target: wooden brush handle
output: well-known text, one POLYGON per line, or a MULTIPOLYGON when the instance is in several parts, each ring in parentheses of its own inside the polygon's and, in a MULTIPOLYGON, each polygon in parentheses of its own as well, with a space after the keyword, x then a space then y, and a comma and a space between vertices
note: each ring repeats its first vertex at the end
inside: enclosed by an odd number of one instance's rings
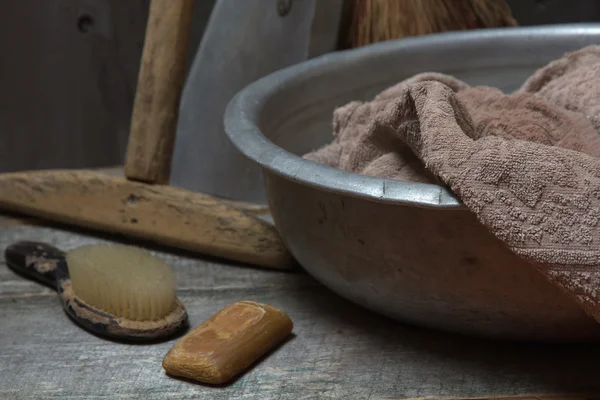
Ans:
POLYGON ((23 213, 73 225, 145 239, 158 243, 236 261, 253 264, 274 269, 290 269, 292 258, 274 226, 223 203, 210 196, 186 191, 163 185, 149 185, 91 171, 73 170, 69 171, 51 170, 0 174, 0 209, 23 213))
POLYGON ((125 174, 128 179, 158 184, 167 183, 169 179, 179 104, 185 76, 187 54, 193 5, 193 0, 151 0, 145 38, 132 116, 130 133, 125 165, 125 174))
POLYGON ((11 245, 6 248, 4 252, 4 257, 8 266, 17 273, 24 275, 44 284, 56 290, 57 284, 57 280, 60 276, 65 274, 66 268, 65 253, 57 248, 48 244, 37 242, 22 241, 11 245))

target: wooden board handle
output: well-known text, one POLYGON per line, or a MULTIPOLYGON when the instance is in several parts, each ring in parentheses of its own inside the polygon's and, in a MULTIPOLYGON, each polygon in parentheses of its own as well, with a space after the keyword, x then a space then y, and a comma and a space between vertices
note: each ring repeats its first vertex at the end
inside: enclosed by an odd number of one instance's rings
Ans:
POLYGON ((92 171, 74 170, 51 170, 0 174, 0 210, 19 212, 67 224, 149 240, 161 244, 204 254, 275 269, 292 269, 292 258, 274 226, 254 216, 249 215, 210 196, 161 185, 149 185, 92 171))
POLYGON ((193 0, 152 0, 150 6, 143 51, 133 109, 129 139, 125 164, 125 174, 128 179, 159 184, 167 183, 169 179, 180 98, 185 76, 187 54, 193 7, 193 0))

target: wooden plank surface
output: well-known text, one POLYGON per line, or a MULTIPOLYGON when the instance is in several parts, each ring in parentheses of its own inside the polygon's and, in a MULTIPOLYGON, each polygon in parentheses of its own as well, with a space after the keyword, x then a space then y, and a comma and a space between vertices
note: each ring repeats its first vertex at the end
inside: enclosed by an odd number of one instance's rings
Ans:
MULTIPOLYGON (((595 397, 587 395, 542 395, 538 396, 512 396, 490 397, 478 397, 458 398, 454 398, 454 400, 597 400, 595 397)), ((426 398, 421 397, 417 398, 403 399, 405 400, 423 400, 426 398)))
MULTIPOLYGON (((0 145, 0 171, 5 172, 21 170, 55 168, 89 168, 123 162, 129 135, 131 116, 150 0, 17 0, 0 2, 0 46, 5 56, 0 66, 0 127, 2 134, 0 145)), ((215 0, 197 0, 193 10, 192 37, 189 44, 187 66, 191 64, 215 0)))
POLYGON ((146 240, 180 249, 184 249, 229 260, 278 269, 293 269, 292 257, 274 226, 254 216, 249 215, 210 196, 179 189, 168 185, 150 185, 93 171, 81 170, 46 170, 0 174, 0 208, 102 232, 108 232, 146 240))
MULTIPOLYGON (((597 400, 597 398, 593 396, 587 395, 541 395, 539 396, 506 396, 484 397, 453 398, 453 400, 597 400)), ((418 398, 402 399, 405 400, 424 400, 428 398, 420 397, 418 398)), ((395 399, 389 399, 392 400, 397 400, 395 399)))
MULTIPOLYGON (((0 399, 58 398, 63 399, 133 398, 154 399, 305 399, 322 398, 382 399, 416 397, 476 397, 496 395, 525 395, 549 393, 598 393, 600 389, 598 374, 600 345, 536 345, 501 343, 462 337, 410 327, 382 317, 351 304, 323 287, 303 272, 277 272, 224 264, 183 254, 156 251, 173 266, 179 282, 178 295, 188 309, 191 326, 196 326, 220 309, 238 300, 253 300, 266 303, 285 310, 294 322, 294 336, 232 384, 224 387, 208 387, 167 377, 161 367, 161 360, 176 340, 154 345, 124 345, 96 338, 77 327, 65 316, 55 292, 15 275, 0 257, 0 399)), ((8 223, 6 218, 0 228, 0 249, 17 240, 42 240, 66 249, 109 239, 61 229, 8 223)))
POLYGON ((6 172, 27 169, 93 167, 122 162, 128 138, 130 119, 144 37, 149 0, 55 0, 49 1, 21 0, 4 2, 0 6, 0 25, 3 29, 0 42, 5 62, 0 63, 0 127, 3 133, 0 149, 0 171, 6 172))

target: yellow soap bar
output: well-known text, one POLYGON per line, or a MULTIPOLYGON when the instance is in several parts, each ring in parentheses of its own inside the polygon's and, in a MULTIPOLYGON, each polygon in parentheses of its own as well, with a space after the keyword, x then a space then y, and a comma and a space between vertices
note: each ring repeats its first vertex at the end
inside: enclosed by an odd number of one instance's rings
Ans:
POLYGON ((271 306, 251 301, 241 301, 230 305, 215 314, 206 321, 187 334, 174 345, 165 356, 162 363, 164 369, 169 375, 187 378, 204 383, 215 384, 222 384, 227 382, 244 371, 257 360, 284 340, 292 331, 293 323, 287 314, 280 310, 271 306))

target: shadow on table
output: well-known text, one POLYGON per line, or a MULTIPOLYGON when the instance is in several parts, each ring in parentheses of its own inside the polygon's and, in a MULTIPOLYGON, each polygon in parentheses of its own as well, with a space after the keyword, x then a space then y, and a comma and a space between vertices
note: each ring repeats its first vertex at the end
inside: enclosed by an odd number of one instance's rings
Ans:
MULTIPOLYGON (((420 357, 437 366, 438 373, 442 363, 451 383, 458 376, 475 376, 486 382, 497 381, 497 387, 489 388, 493 393, 510 387, 510 394, 520 393, 525 388, 544 388, 544 393, 600 393, 600 343, 551 344, 510 342, 466 336, 427 329, 401 323, 362 308, 323 287, 311 289, 311 295, 302 296, 300 300, 306 313, 312 313, 331 327, 336 327, 337 333, 361 338, 361 354, 356 355, 357 361, 367 353, 377 357, 383 354, 392 359, 392 368, 399 368, 395 375, 391 370, 390 375, 398 376, 398 371, 407 366, 393 362, 395 354, 415 353, 415 357, 420 357)), ((454 388, 442 388, 441 392, 456 393, 454 388)))

